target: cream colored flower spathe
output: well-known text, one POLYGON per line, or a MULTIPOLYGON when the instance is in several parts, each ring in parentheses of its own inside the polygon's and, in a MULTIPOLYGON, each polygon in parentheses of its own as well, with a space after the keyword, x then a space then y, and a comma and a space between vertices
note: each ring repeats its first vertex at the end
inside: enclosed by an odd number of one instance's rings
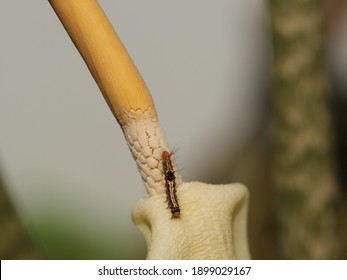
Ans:
POLYGON ((133 220, 145 236, 148 248, 147 259, 250 259, 247 235, 247 219, 249 192, 243 184, 213 185, 198 182, 182 183, 177 190, 177 194, 181 209, 181 219, 171 219, 171 213, 167 206, 165 195, 150 196, 139 201, 135 206, 132 213, 133 220))

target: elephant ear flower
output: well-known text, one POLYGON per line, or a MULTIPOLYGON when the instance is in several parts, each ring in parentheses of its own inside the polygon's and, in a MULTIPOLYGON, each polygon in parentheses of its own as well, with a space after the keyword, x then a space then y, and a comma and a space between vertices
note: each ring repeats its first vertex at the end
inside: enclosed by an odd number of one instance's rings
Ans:
POLYGON ((144 234, 148 245, 148 259, 249 259, 246 227, 248 198, 248 193, 245 187, 239 184, 221 185, 210 185, 197 182, 183 183, 175 167, 174 159, 170 159, 170 177, 165 173, 162 156, 164 151, 170 151, 169 146, 158 119, 154 103, 148 89, 122 43, 96 0, 48 0, 52 6, 87 65, 106 101, 121 127, 144 183, 148 197, 138 202, 133 211, 132 216, 134 222, 144 234), (176 194, 180 209, 172 199, 176 194), (169 210, 165 200, 169 200, 169 210))
POLYGON ((247 229, 248 191, 245 186, 237 183, 225 185, 212 185, 199 182, 192 182, 188 183, 184 183, 177 188, 178 195, 181 211, 181 215, 180 219, 172 219, 170 211, 166 210, 165 196, 161 195, 151 196, 139 201, 135 206, 132 213, 133 222, 137 225, 144 235, 147 243, 148 249, 147 259, 249 259, 250 257, 248 246, 247 229))

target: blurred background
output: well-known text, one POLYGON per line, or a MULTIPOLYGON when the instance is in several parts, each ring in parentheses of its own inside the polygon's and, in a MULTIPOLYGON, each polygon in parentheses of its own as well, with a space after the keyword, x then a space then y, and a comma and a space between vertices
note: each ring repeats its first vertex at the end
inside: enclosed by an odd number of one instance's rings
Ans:
MULTIPOLYGON (((120 128, 113 116, 82 59, 47 1, 2 1, 0 5, 0 28, 2 36, 0 47, 0 206, 0 258, 85 259, 144 259, 146 254, 146 245, 143 237, 131 221, 130 215, 133 205, 146 195, 143 185, 120 128)), ((249 224, 249 235, 251 254, 254 259, 311 258, 305 254, 287 255, 281 251, 281 238, 278 238, 276 199, 272 154, 271 113, 273 104, 271 67, 274 55, 272 39, 277 36, 273 30, 271 16, 278 1, 253 0, 187 1, 133 1, 125 0, 99 1, 146 82, 156 104, 159 118, 171 146, 177 151, 175 155, 184 180, 218 184, 238 181, 247 185, 251 193, 249 224)), ((320 1, 324 24, 321 56, 329 82, 328 108, 331 119, 332 159, 339 207, 336 213, 338 251, 333 258, 347 258, 346 206, 340 202, 346 199, 347 129, 346 125, 347 109, 347 6, 344 0, 320 1)), ((320 254, 318 258, 331 258, 320 254)))

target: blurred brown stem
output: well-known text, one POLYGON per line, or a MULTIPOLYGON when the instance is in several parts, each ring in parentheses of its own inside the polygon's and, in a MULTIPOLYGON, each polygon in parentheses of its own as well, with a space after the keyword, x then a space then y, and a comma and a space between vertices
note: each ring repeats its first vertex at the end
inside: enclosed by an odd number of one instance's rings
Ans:
POLYGON ((322 23, 322 11, 321 2, 316 0, 300 1, 296 0, 292 1, 270 0, 272 24, 274 60, 273 67, 273 91, 271 96, 272 110, 272 133, 274 145, 273 171, 276 190, 276 212, 279 229, 279 243, 280 257, 287 259, 329 259, 338 257, 339 241, 338 237, 337 200, 337 187, 332 153, 331 124, 331 117, 328 109, 327 102, 329 87, 324 65, 322 23))
POLYGON ((35 247, 31 241, 26 231, 12 205, 9 199, 1 180, 0 181, 0 259, 36 259, 40 257, 35 247))

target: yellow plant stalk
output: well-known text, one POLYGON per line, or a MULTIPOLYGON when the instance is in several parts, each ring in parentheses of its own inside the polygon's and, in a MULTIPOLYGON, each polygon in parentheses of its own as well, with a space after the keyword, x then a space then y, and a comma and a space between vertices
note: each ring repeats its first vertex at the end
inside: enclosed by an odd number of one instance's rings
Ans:
POLYGON ((98 85, 112 111, 118 120, 121 119, 123 114, 131 110, 140 110, 144 111, 151 108, 154 117, 156 115, 152 98, 143 80, 123 45, 97 1, 81 0, 50 0, 50 2, 73 42, 85 61, 90 71, 98 85))
POLYGON ((134 207, 132 215, 134 222, 144 234, 148 245, 148 259, 249 259, 246 224, 247 224, 248 192, 244 185, 236 184, 214 186, 198 182, 182 183, 179 175, 175 169, 178 199, 181 209, 181 218, 171 220, 171 214, 166 204, 165 185, 161 154, 169 149, 166 138, 160 125, 152 98, 144 82, 112 26, 96 0, 49 0, 49 1, 84 60, 97 83, 114 115, 122 128, 129 147, 137 164, 149 196, 141 201, 134 207))
POLYGON ((155 194, 163 193, 162 186, 163 180, 162 175, 161 156, 162 150, 170 150, 158 120, 154 103, 146 85, 108 19, 96 0, 51 0, 49 1, 88 67, 99 87, 110 108, 123 130, 128 144, 140 172, 148 193, 155 194))

